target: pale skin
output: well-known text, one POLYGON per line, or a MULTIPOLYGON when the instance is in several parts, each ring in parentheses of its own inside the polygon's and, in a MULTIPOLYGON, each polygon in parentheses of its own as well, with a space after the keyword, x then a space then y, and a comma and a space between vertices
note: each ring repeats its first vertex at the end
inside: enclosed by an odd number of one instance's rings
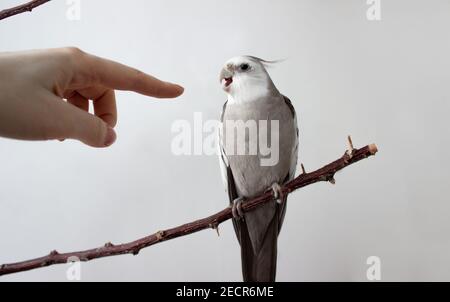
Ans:
POLYGON ((116 140, 117 109, 116 107, 115 90, 133 91, 146 96, 158 98, 174 98, 180 96, 184 90, 181 86, 162 81, 133 68, 108 60, 88 54, 76 48, 61 48, 55 49, 5 53, 0 53, 0 136, 16 139, 35 141, 76 139, 91 147, 102 148, 111 146, 116 140), (93 102, 94 114, 89 113, 89 101, 93 102))

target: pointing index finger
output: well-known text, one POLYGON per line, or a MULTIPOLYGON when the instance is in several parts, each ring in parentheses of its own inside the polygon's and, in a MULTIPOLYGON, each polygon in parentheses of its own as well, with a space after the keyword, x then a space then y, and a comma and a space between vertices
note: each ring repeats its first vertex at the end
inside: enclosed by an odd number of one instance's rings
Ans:
POLYGON ((184 93, 184 88, 178 85, 163 81, 142 72, 138 70, 116 62, 87 54, 82 68, 86 68, 96 83, 97 84, 113 89, 132 91, 145 95, 158 98, 174 98, 179 96, 184 93))

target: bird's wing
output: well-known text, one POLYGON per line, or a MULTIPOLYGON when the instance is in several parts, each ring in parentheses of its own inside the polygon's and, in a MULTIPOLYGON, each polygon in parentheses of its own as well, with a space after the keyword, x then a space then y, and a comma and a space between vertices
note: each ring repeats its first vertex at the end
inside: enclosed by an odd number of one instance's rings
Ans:
MULTIPOLYGON (((296 111, 289 98, 283 95, 286 104, 290 110, 292 114, 292 118, 293 118, 296 129, 296 141, 294 145, 294 151, 292 156, 290 170, 284 182, 284 185, 295 178, 298 161, 299 143, 299 132, 297 116, 296 111)), ((279 227, 278 231, 281 232, 281 231, 285 216, 287 207, 287 197, 285 197, 285 200, 283 200, 279 214, 279 227)))
POLYGON ((218 134, 219 136, 218 142, 219 153, 218 151, 219 157, 219 161, 222 174, 222 178, 226 192, 228 193, 229 197, 230 204, 238 197, 233 176, 225 150, 225 148, 223 145, 223 123, 224 115, 228 102, 224 106, 221 117, 218 134))
MULTIPOLYGON (((223 145, 223 128, 224 116, 225 112, 228 102, 224 106, 221 116, 218 133, 219 137, 218 141, 219 155, 219 161, 221 169, 222 174, 222 178, 226 192, 228 193, 230 206, 238 197, 234 179, 230 165, 225 151, 225 147, 223 145)), ((241 243, 241 231, 242 227, 241 222, 234 219, 232 219, 234 229, 238 239, 239 243, 241 243)))
POLYGON ((292 113, 292 115, 296 129, 296 136, 295 149, 293 153, 293 157, 291 161, 291 166, 289 175, 287 181, 293 180, 295 177, 298 161, 299 141, 299 129, 298 125, 297 114, 295 109, 290 100, 290 99, 283 95, 283 97, 287 106, 288 106, 292 113))

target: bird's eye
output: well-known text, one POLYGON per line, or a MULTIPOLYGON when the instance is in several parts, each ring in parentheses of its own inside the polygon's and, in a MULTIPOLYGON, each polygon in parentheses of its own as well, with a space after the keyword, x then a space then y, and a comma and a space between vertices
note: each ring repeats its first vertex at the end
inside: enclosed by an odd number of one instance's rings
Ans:
POLYGON ((243 71, 248 71, 250 69, 250 65, 245 63, 240 65, 240 69, 243 71))

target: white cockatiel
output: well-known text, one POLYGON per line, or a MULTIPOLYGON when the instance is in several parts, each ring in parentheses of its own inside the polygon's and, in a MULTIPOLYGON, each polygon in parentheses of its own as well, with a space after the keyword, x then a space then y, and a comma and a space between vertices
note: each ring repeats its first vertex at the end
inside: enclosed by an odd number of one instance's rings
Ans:
POLYGON ((220 159, 224 181, 233 210, 233 222, 237 237, 240 242, 243 274, 244 281, 275 282, 277 257, 277 241, 282 225, 286 209, 286 197, 280 194, 280 185, 292 180, 295 176, 298 152, 298 132, 296 112, 289 99, 278 91, 265 68, 270 62, 251 56, 240 56, 229 60, 222 69, 220 79, 223 90, 227 93, 228 99, 222 114, 219 135, 220 159), (246 199, 259 195, 272 189, 279 200, 266 204, 255 210, 244 214, 241 208, 246 199), (271 148, 278 148, 279 156, 276 162, 270 165, 262 165, 263 160, 268 155, 261 152, 261 134, 267 131, 268 139, 272 144, 271 148), (235 144, 239 135, 234 135, 227 141, 228 133, 235 133, 235 130, 243 132, 245 146, 242 150, 250 151, 253 145, 258 146, 256 154, 234 152, 235 144), (258 136, 248 129, 248 125, 257 125, 258 136), (244 128, 235 127, 237 120, 243 122, 244 128), (278 127, 270 126, 277 121, 278 127), (263 129, 262 125, 269 125, 263 129), (274 146, 277 141, 278 145, 274 146))

